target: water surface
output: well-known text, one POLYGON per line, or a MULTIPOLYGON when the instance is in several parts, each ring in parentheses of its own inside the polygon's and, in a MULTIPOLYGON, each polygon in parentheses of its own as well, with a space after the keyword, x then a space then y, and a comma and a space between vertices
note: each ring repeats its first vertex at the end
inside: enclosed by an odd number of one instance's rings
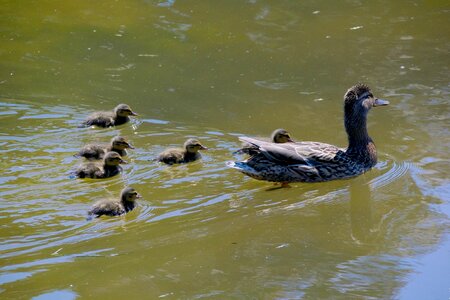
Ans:
POLYGON ((169 1, 70 1, 62 3, 51 1, 3 1, 1 10, 0 85, 0 147, 2 172, 0 176, 0 294, 3 299, 123 299, 180 299, 376 299, 447 299, 449 295, 449 215, 449 74, 448 3, 444 1, 377 2, 345 1, 338 3, 311 1, 169 1), (342 95, 357 82, 369 83, 375 95, 390 101, 391 105, 370 111, 368 129, 378 148, 379 161, 375 169, 355 179, 315 184, 292 184, 292 188, 274 189, 272 184, 254 180, 226 167, 225 162, 238 158, 231 153, 240 147, 237 135, 266 137, 276 128, 285 128, 298 140, 317 140, 346 147, 342 113, 342 95), (74 179, 71 173, 81 161, 72 155, 87 142, 106 142, 118 134, 128 137, 136 149, 130 153, 122 175, 104 180, 74 179), (86 221, 86 212, 96 199, 116 197, 124 186, 133 185, 143 196, 137 209, 122 217, 86 221), (86 115, 95 110, 111 109, 124 101, 141 115, 129 124, 110 129, 76 128, 86 115), (200 161, 185 165, 166 167, 151 160, 166 147, 180 145, 189 137, 198 137, 209 149, 200 161))

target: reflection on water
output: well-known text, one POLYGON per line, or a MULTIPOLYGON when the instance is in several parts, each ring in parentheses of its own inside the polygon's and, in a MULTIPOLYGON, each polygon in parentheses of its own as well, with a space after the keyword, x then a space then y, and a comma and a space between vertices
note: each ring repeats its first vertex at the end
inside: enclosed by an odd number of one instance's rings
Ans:
POLYGON ((352 235, 356 243, 370 243, 372 239, 371 237, 374 231, 373 224, 371 204, 371 193, 369 185, 358 178, 350 183, 350 215, 352 235))
POLYGON ((39 2, 39 10, 10 0, 3 3, 3 46, 0 52, 0 142, 1 165, 0 184, 0 294, 4 299, 147 298, 382 298, 405 298, 428 286, 428 295, 447 298, 448 290, 439 278, 449 278, 445 262, 450 211, 448 202, 449 184, 448 98, 447 37, 440 29, 447 28, 446 2, 438 1, 405 5, 386 1, 361 4, 351 0, 332 6, 314 1, 280 2, 256 1, 211 3, 184 1, 166 1, 71 3, 39 2), (317 140, 345 147, 346 138, 342 122, 342 95, 348 87, 360 81, 368 82, 379 96, 391 101, 390 108, 369 115, 369 132, 377 145, 380 161, 374 169, 355 179, 314 184, 292 184, 292 188, 272 189, 272 184, 256 181, 226 167, 225 162, 233 159, 233 152, 240 147, 238 135, 263 136, 282 126, 298 140, 317 140), (107 141, 119 134, 127 137, 136 149, 130 152, 122 175, 100 181, 71 178, 71 173, 81 161, 73 156, 85 143, 107 141), (132 185, 143 196, 137 208, 123 217, 86 220, 86 212, 95 200, 116 197, 125 185, 132 185), (122 101, 131 105, 141 116, 118 128, 75 128, 91 111, 111 108, 122 101), (189 137, 198 137, 208 148, 201 161, 179 166, 164 166, 153 160, 164 148, 181 145, 189 137))

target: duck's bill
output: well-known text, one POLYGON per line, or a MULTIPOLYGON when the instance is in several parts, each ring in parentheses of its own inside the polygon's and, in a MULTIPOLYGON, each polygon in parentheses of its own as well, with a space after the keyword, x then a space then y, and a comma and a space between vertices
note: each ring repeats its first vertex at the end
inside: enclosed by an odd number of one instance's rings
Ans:
POLYGON ((201 145, 200 150, 208 150, 208 148, 204 146, 202 146, 201 145))
POLYGON ((136 195, 136 198, 142 198, 142 197, 138 192, 136 195))
POLYGON ((289 137, 287 141, 290 142, 294 143, 296 142, 292 139, 290 138, 289 137))
POLYGON ((138 114, 132 111, 131 111, 130 115, 133 116, 138 116, 138 114))
POLYGON ((120 164, 128 164, 128 162, 124 160, 121 159, 120 162, 120 164))
POLYGON ((384 106, 389 104, 389 101, 381 99, 376 99, 374 103, 375 108, 377 106, 384 106))
POLYGON ((130 149, 135 149, 135 147, 130 144, 127 144, 127 147, 130 149))

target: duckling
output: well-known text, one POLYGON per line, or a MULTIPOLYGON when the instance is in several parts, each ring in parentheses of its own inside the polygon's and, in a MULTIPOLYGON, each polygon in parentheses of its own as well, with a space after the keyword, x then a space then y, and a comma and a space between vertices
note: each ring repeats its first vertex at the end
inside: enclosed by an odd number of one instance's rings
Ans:
POLYGON ((141 198, 141 194, 137 193, 135 189, 131 187, 125 187, 121 192, 120 199, 116 200, 107 200, 107 199, 96 202, 88 213, 88 220, 94 216, 99 218, 101 215, 114 216, 122 215, 134 209, 136 205, 136 199, 141 198))
POLYGON ((90 162, 83 164, 79 166, 75 173, 79 178, 96 178, 94 179, 102 178, 106 178, 114 176, 120 173, 122 169, 118 164, 126 164, 126 163, 117 152, 108 152, 104 157, 102 163, 96 162, 90 162))
POLYGON ((101 127, 109 127, 118 125, 122 125, 130 120, 129 116, 137 116, 137 114, 131 110, 130 106, 126 104, 118 104, 113 111, 103 112, 105 111, 96 112, 92 113, 79 127, 88 127, 94 125, 101 127))
POLYGON ((340 179, 344 179, 357 176, 371 169, 377 163, 377 156, 375 144, 368 134, 367 127, 367 114, 372 107, 385 106, 390 102, 374 97, 368 85, 358 84, 348 90, 344 96, 344 124, 348 139, 348 148, 342 148, 332 145, 319 142, 306 142, 274 144, 247 137, 240 137, 241 141, 249 143, 255 148, 256 153, 244 161, 227 163, 230 166, 255 179, 276 182, 280 182, 284 185, 290 182, 319 182, 340 179))
POLYGON ((156 160, 170 165, 175 164, 191 162, 201 158, 201 154, 197 151, 202 150, 207 150, 207 148, 202 145, 198 140, 194 139, 188 139, 184 144, 184 148, 170 148, 160 153, 156 160))
MULTIPOLYGON (((294 142, 289 133, 289 132, 284 129, 277 129, 272 132, 271 136, 270 141, 274 143, 281 143, 294 142)), ((257 153, 257 152, 253 151, 256 150, 257 151, 257 147, 255 150, 255 147, 248 143, 243 143, 243 144, 242 148, 234 152, 236 154, 241 154, 245 153, 251 155, 253 155, 257 153)))
POLYGON ((86 158, 90 160, 95 160, 102 159, 107 152, 112 151, 116 152, 122 157, 127 155, 126 149, 134 149, 134 147, 128 143, 124 137, 120 136, 115 136, 111 141, 110 145, 98 144, 90 144, 83 147, 75 156, 81 156, 86 158))

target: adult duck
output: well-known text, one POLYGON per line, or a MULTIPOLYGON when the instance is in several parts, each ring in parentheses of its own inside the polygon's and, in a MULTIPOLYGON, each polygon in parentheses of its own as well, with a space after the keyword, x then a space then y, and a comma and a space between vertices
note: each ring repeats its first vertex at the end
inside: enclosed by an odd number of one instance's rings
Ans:
POLYGON ((82 178, 92 178, 96 179, 101 178, 106 178, 114 176, 120 173, 122 169, 119 165, 128 163, 124 161, 118 153, 114 152, 108 152, 103 159, 103 161, 97 162, 88 162, 78 167, 75 173, 77 177, 82 178))
POLYGON ((93 160, 97 160, 103 158, 107 152, 112 151, 116 152, 122 157, 127 155, 126 149, 134 149, 134 147, 128 143, 124 137, 120 136, 115 136, 111 141, 109 145, 101 144, 98 143, 85 145, 75 156, 85 157, 86 159, 93 160))
POLYGON ((348 148, 342 148, 332 145, 319 142, 306 142, 274 144, 247 137, 241 137, 240 140, 252 145, 255 154, 245 161, 228 163, 230 166, 255 179, 276 182, 280 182, 284 185, 290 182, 320 182, 357 176, 371 169, 377 163, 377 156, 375 144, 368 134, 367 127, 367 114, 372 107, 388 105, 390 102, 374 97, 368 85, 358 84, 348 90, 344 97, 344 123, 348 138, 348 148))
POLYGON ((90 219, 95 216, 95 217, 99 217, 102 215, 113 216, 117 216, 125 214, 134 209, 136 205, 136 199, 141 198, 141 196, 133 187, 127 187, 121 191, 120 199, 114 200, 110 200, 106 199, 97 201, 88 212, 88 219, 90 219))
POLYGON ((176 164, 191 162, 200 159, 202 155, 197 151, 202 150, 207 150, 207 148, 200 143, 197 139, 188 139, 184 144, 183 148, 171 148, 167 149, 158 155, 157 161, 162 162, 169 165, 176 164))
POLYGON ((112 111, 101 111, 95 112, 88 116, 87 119, 78 127, 87 127, 95 125, 101 127, 110 127, 114 126, 121 125, 130 121, 129 116, 137 116, 137 113, 133 112, 129 105, 125 104, 120 104, 112 111))

